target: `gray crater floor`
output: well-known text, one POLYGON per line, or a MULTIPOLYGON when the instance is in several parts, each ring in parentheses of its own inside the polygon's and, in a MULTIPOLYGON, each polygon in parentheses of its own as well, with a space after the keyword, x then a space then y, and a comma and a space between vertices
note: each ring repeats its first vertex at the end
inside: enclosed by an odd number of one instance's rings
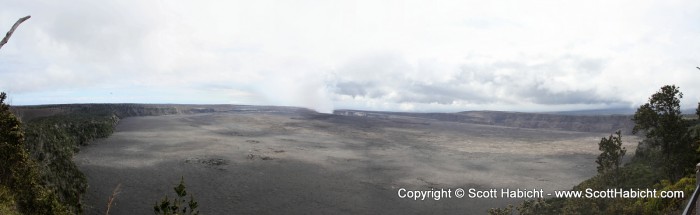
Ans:
MULTIPOLYGON (((594 158, 598 155, 597 144, 605 134, 527 129, 478 125, 411 118, 374 118, 331 115, 307 115, 296 113, 219 112, 202 114, 135 117, 122 120, 113 135, 83 148, 73 159, 88 178, 89 188, 84 200, 87 214, 104 214, 107 201, 115 186, 122 184, 110 214, 152 214, 152 205, 166 194, 171 198, 175 195, 172 188, 184 177, 188 193, 193 194, 203 214, 393 214, 436 213, 483 214, 490 208, 519 203, 522 199, 490 199, 448 198, 419 201, 399 198, 397 192, 401 187, 409 190, 510 188, 543 189, 547 191, 568 189, 596 173, 594 158)), ((631 141, 625 143, 630 153, 635 149, 631 141)))

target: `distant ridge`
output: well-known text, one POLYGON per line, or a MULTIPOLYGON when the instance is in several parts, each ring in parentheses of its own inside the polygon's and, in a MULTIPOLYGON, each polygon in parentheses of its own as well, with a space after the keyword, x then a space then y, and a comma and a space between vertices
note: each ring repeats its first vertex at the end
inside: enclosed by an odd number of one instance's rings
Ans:
POLYGON ((469 111, 454 113, 431 113, 395 112, 348 110, 335 110, 333 115, 318 113, 312 110, 305 108, 281 106, 224 105, 195 105, 173 104, 68 104, 61 105, 13 106, 13 111, 24 120, 29 120, 36 118, 76 111, 95 110, 102 110, 119 117, 173 114, 185 114, 215 112, 252 112, 285 113, 292 112, 309 114, 316 117, 327 118, 334 115, 364 117, 382 119, 411 117, 427 123, 431 120, 522 128, 604 133, 611 133, 621 129, 626 134, 630 134, 634 125, 631 119, 631 109, 616 109, 554 112, 544 113, 506 112, 498 111, 469 111))
POLYGON ((542 112, 545 113, 553 114, 570 115, 584 115, 582 116, 591 115, 632 115, 635 113, 636 109, 628 108, 619 108, 615 109, 603 109, 581 110, 568 111, 548 112, 542 112))
MULTIPOLYGON (((544 113, 554 114, 571 115, 634 115, 637 109, 635 108, 619 108, 615 109, 604 109, 582 110, 569 111, 547 112, 541 112, 544 113)), ((681 112, 685 115, 694 115, 696 111, 695 109, 682 109, 681 112)))
POLYGON ((542 113, 505 112, 497 111, 469 111, 454 113, 422 113, 388 112, 363 111, 353 110, 336 110, 333 114, 350 116, 386 118, 401 116, 464 123, 535 129, 545 129, 584 132, 611 133, 621 129, 626 134, 630 134, 634 124, 631 119, 631 115, 581 115, 542 113))

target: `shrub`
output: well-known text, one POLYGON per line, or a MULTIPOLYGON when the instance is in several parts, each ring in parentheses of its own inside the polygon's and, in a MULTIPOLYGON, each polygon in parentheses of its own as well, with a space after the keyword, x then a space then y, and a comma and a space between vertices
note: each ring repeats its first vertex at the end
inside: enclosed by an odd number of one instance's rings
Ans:
POLYGON ((190 195, 190 200, 186 202, 185 197, 187 195, 186 188, 184 181, 184 177, 182 177, 180 183, 173 188, 177 196, 173 201, 169 200, 167 195, 162 199, 160 203, 156 202, 153 207, 155 214, 172 215, 185 214, 196 215, 200 212, 197 210, 198 204, 194 199, 192 195, 190 195))

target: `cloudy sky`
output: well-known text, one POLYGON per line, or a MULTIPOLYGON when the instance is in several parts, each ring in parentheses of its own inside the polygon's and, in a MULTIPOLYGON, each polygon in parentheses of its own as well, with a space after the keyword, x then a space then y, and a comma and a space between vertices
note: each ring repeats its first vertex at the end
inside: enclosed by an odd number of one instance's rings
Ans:
POLYGON ((0 51, 0 90, 9 93, 13 105, 68 103, 204 103, 303 106, 324 112, 342 108, 401 111, 454 111, 473 110, 548 111, 611 108, 633 108, 643 103, 664 84, 676 84, 684 94, 683 108, 695 108, 700 98, 700 46, 700 1, 607 1, 516 0, 510 1, 308 1, 127 1, 23 1, 8 0, 0 8, 0 31, 5 32, 20 17, 32 15, 0 51))

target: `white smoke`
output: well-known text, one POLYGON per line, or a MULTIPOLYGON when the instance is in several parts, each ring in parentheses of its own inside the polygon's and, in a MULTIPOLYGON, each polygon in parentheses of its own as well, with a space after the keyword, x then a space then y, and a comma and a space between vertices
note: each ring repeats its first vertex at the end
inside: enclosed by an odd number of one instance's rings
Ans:
POLYGON ((261 104, 302 107, 311 109, 321 113, 332 113, 334 109, 332 87, 326 73, 322 71, 313 71, 308 68, 293 68, 289 67, 282 71, 281 69, 274 72, 268 72, 259 80, 255 82, 254 92, 264 101, 255 102, 261 104))

